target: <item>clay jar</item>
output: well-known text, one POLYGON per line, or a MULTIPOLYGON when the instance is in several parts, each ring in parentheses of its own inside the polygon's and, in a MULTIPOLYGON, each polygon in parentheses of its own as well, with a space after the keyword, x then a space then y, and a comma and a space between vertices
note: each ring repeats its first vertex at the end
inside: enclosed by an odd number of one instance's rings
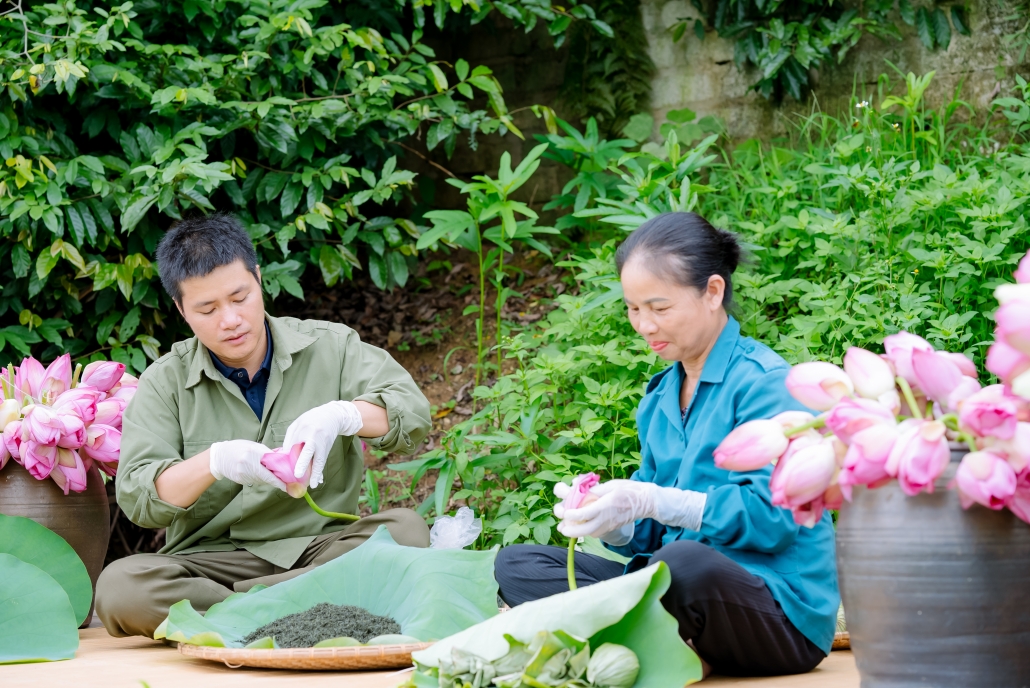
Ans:
MULTIPOLYGON (((99 471, 95 466, 89 469, 86 490, 81 493, 71 492, 67 495, 50 479, 36 480, 23 467, 12 460, 0 472, 0 513, 11 516, 22 516, 32 519, 63 537, 74 549, 85 564, 94 588, 103 566, 110 536, 110 513, 107 493, 99 471)), ((92 608, 83 625, 88 625, 92 615, 92 608)))
POLYGON ((1030 524, 1024 523, 1007 510, 993 511, 976 504, 964 512, 956 491, 946 489, 965 451, 953 449, 951 464, 935 485, 935 493, 907 497, 895 482, 879 489, 856 488, 853 501, 842 506, 837 526, 837 553, 839 578, 851 644, 864 688, 893 688, 913 686, 1030 686, 1030 585, 1026 584, 1030 563, 1030 524))

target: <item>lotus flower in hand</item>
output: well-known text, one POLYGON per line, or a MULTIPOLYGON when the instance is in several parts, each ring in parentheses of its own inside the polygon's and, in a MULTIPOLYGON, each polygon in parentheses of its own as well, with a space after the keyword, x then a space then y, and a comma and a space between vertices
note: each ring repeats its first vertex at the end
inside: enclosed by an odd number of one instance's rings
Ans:
POLYGON ((300 498, 304 496, 307 491, 311 476, 311 464, 305 474, 299 477, 294 475, 294 470, 305 443, 297 443, 288 451, 282 448, 278 448, 264 455, 261 460, 261 464, 286 485, 286 491, 291 497, 300 498))

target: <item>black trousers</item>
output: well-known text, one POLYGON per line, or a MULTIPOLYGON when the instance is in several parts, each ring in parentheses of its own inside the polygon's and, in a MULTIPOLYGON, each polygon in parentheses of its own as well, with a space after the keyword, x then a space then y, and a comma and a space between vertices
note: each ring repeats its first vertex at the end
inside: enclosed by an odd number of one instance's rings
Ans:
MULTIPOLYGON (((649 566, 664 560, 671 570, 671 586, 662 599, 663 606, 678 621, 680 634, 717 673, 735 676, 762 676, 804 673, 816 667, 826 656, 789 621, 763 581, 724 555, 701 543, 685 540, 672 543, 658 550, 651 559, 649 566)), ((497 557, 495 573, 502 599, 511 607, 568 590, 566 549, 552 546, 516 545, 500 549, 497 557)), ((577 552, 574 563, 578 586, 585 586, 622 575, 624 565, 593 555, 577 552)))

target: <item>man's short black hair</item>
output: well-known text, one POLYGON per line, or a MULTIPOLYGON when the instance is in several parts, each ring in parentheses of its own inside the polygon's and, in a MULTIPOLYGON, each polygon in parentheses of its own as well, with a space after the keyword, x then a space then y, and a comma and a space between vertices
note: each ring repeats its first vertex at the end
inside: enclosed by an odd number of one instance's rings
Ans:
POLYGON ((226 214, 214 214, 185 219, 174 224, 161 239, 157 248, 157 260, 161 282, 168 294, 181 306, 182 301, 181 284, 184 280, 207 275, 217 268, 239 260, 258 280, 257 255, 252 241, 239 221, 233 216, 226 214))

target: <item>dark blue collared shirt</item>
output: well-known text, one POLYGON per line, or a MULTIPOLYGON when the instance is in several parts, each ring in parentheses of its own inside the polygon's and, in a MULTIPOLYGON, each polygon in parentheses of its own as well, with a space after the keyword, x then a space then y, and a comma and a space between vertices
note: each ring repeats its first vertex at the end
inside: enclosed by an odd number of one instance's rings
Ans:
POLYGON ((251 380, 246 368, 230 368, 220 361, 218 357, 211 353, 212 361, 221 374, 238 386, 247 402, 258 418, 261 419, 266 395, 267 384, 269 379, 273 348, 272 337, 266 320, 265 327, 267 346, 266 355, 259 370, 251 380))

